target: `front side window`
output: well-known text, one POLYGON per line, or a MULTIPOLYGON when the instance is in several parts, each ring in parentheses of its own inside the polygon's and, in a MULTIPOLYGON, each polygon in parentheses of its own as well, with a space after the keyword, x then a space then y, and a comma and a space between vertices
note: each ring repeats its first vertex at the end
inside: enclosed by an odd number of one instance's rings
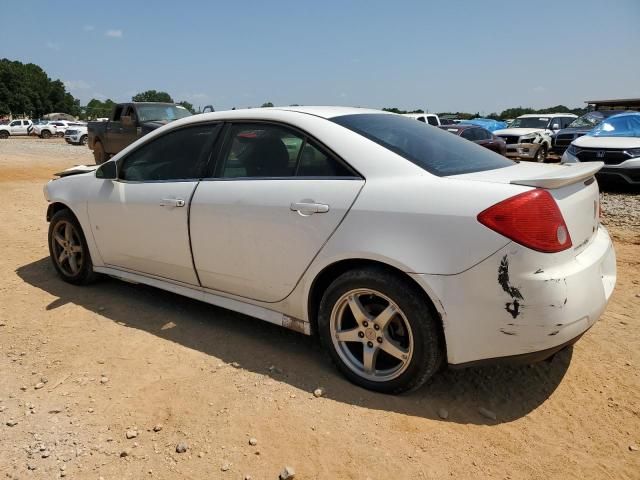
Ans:
POLYGON ((495 169, 512 166, 513 162, 489 150, 457 137, 439 128, 432 128, 424 124, 398 115, 377 113, 373 114, 357 114, 334 117, 332 121, 386 148, 434 175, 443 176, 495 169))
POLYGON ((230 129, 221 162, 220 177, 225 178, 262 178, 355 176, 348 168, 318 147, 313 141, 302 134, 294 132, 282 126, 266 124, 235 124, 230 129))
POLYGON ((205 174, 208 163, 212 145, 221 127, 218 123, 186 127, 172 131, 150 141, 126 156, 120 169, 120 179, 139 182, 152 181, 185 180, 202 178, 205 174))
POLYGON ((437 117, 429 116, 428 115, 427 120, 430 125, 437 126, 438 124, 438 122, 436 118, 437 117))
POLYGON ((17 126, 20 126, 21 125, 21 121, 15 121, 10 124, 11 127, 17 126))

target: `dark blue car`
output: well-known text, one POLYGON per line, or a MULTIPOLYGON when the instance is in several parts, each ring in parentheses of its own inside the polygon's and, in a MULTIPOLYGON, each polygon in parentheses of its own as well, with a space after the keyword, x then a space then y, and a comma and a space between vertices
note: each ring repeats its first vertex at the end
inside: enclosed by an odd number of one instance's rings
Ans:
POLYGON ((584 135, 602 122, 606 117, 625 112, 618 110, 598 110, 589 112, 576 119, 564 129, 559 130, 555 135, 553 140, 552 151, 560 156, 564 153, 573 140, 584 135))

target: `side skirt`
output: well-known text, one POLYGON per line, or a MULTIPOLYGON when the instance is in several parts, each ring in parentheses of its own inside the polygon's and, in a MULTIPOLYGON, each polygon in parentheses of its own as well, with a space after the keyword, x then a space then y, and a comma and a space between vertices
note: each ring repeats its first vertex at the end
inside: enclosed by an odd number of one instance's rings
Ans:
POLYGON ((278 325, 307 335, 311 334, 310 323, 302 320, 290 317, 282 313, 256 305, 212 293, 200 287, 173 282, 157 277, 151 277, 111 267, 94 267, 94 272, 105 274, 127 282, 144 284, 217 306, 278 325))

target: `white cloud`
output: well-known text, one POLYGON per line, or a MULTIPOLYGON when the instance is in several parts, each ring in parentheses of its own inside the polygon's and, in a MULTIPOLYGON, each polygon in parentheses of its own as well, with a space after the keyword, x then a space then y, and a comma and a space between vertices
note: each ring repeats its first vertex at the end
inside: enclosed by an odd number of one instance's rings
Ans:
POLYGON ((46 47, 50 49, 58 51, 61 47, 60 44, 49 41, 47 42, 46 43, 46 47))
POLYGON ((107 37, 116 38, 121 38, 123 37, 123 33, 122 30, 115 30, 111 29, 113 30, 107 30, 105 34, 107 37))
POLYGON ((85 90, 91 88, 91 87, 86 81, 82 80, 64 80, 63 82, 65 86, 68 90, 85 90))
POLYGON ((84 31, 87 32, 92 31, 96 28, 92 25, 84 25, 83 28, 84 31))
POLYGON ((532 91, 536 93, 542 93, 546 91, 546 88, 542 86, 537 86, 533 88, 532 91))

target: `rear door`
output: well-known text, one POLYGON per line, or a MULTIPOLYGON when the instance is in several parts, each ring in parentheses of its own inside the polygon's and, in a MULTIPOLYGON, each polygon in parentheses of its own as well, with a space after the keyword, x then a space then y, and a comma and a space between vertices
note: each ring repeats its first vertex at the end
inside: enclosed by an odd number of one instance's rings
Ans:
POLYGON ((92 231, 103 261, 109 266, 195 285, 199 284, 193 266, 189 239, 189 201, 200 179, 206 172, 212 145, 221 127, 219 124, 199 124, 176 129, 147 142, 118 161, 118 180, 97 182, 88 202, 88 208, 92 231))
POLYGON ((202 286, 210 289, 267 302, 275 302, 288 296, 310 263, 341 222, 364 184, 364 180, 325 148, 303 133, 282 125, 257 123, 236 123, 228 127, 214 176, 200 183, 194 195, 191 206, 190 229, 194 261, 202 286))

